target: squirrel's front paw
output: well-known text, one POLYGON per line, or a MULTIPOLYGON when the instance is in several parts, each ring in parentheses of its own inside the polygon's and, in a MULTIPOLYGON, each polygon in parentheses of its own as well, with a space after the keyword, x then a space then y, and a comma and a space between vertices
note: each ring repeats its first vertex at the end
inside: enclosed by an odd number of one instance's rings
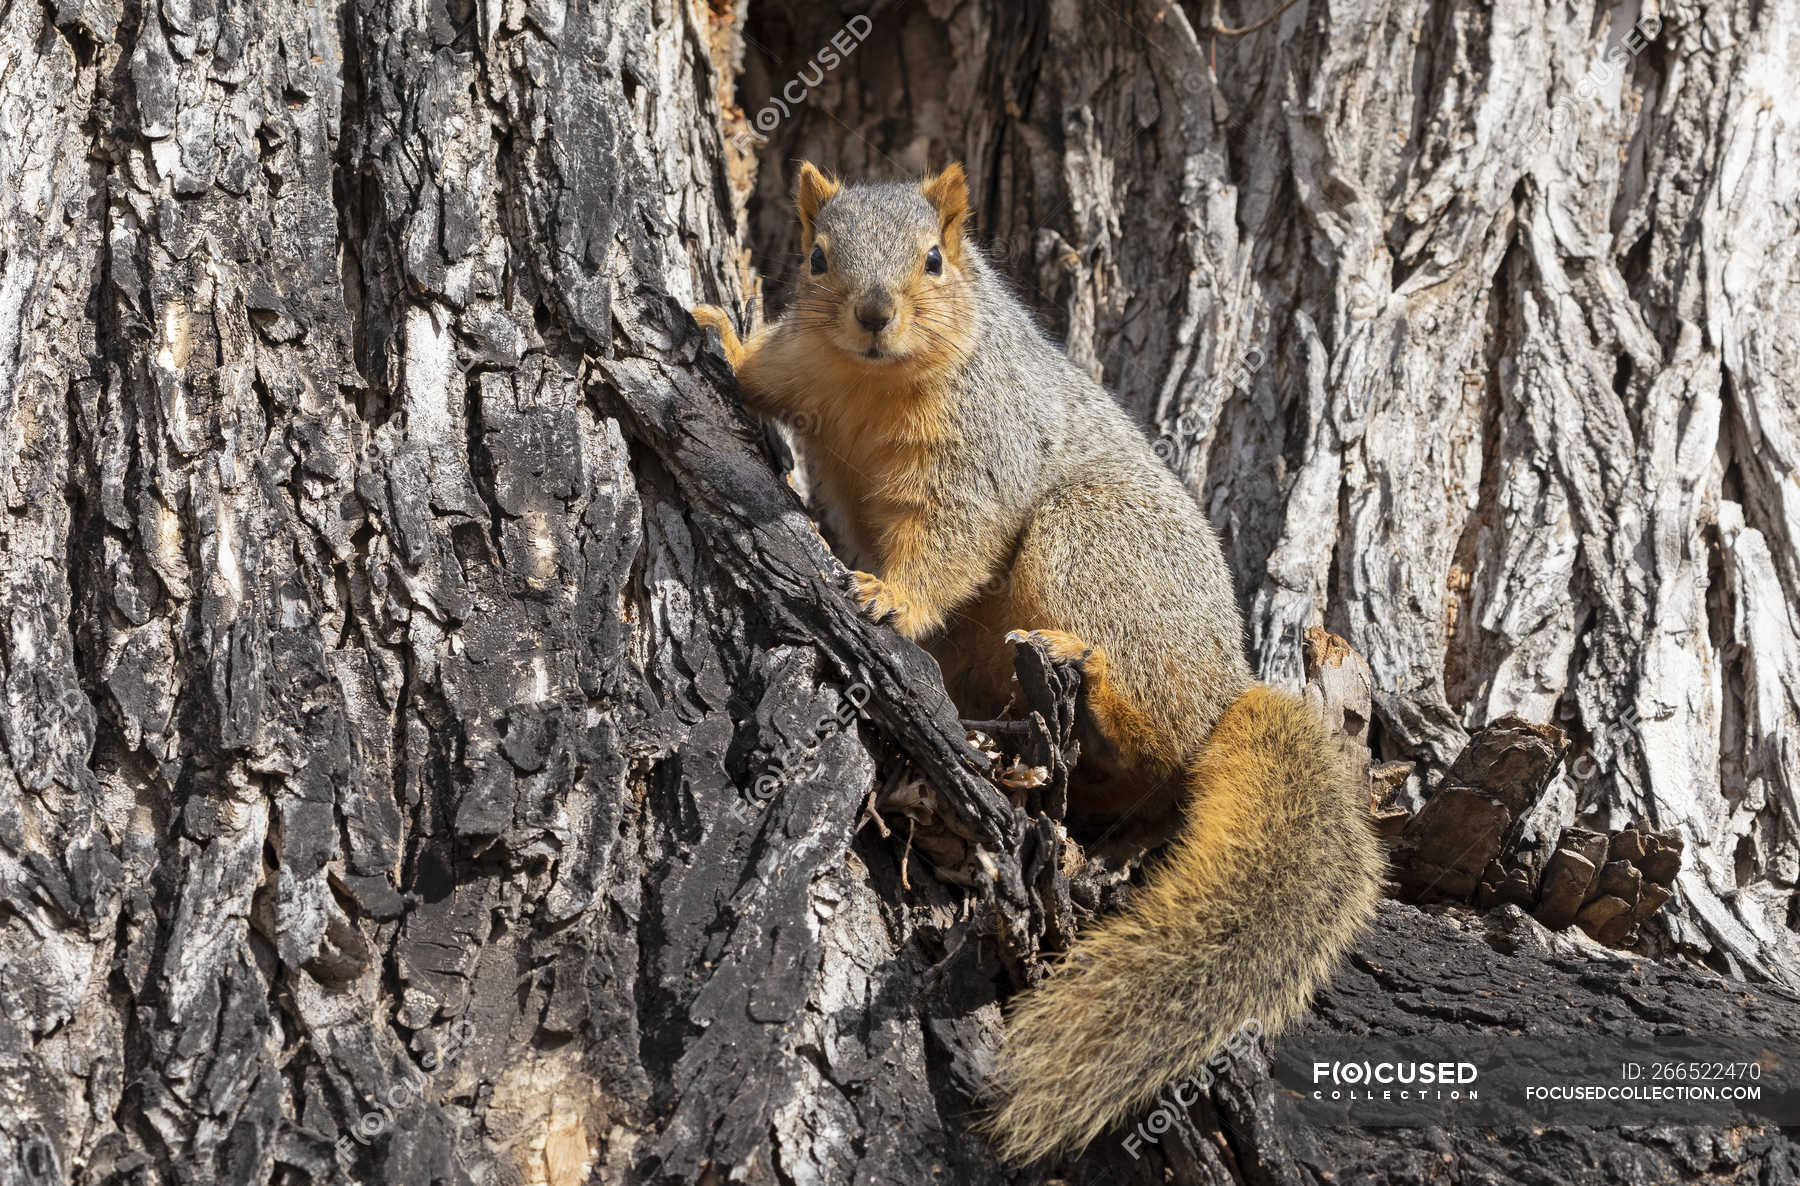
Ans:
POLYGON ((911 602, 894 587, 868 572, 851 571, 846 581, 846 589, 862 614, 877 624, 890 625, 910 638, 917 615, 911 602))
POLYGON ((866 572, 852 570, 846 580, 846 588, 861 613, 877 624, 888 624, 898 617, 904 608, 904 602, 890 586, 874 575, 866 572))
POLYGON ((721 307, 710 305, 700 305, 691 310, 692 317, 702 329, 711 328, 717 331, 727 361, 734 371, 738 369, 743 357, 743 347, 728 314, 721 307))

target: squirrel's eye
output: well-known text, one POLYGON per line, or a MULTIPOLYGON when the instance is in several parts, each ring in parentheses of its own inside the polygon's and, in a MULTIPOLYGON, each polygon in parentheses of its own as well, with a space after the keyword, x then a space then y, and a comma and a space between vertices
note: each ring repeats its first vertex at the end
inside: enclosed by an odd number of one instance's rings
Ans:
POLYGON ((941 275, 943 263, 939 249, 934 246, 927 254, 925 262, 925 271, 931 275, 941 275))
POLYGON ((810 257, 810 266, 812 274, 817 275, 825 273, 828 267, 825 255, 821 247, 815 245, 810 257))

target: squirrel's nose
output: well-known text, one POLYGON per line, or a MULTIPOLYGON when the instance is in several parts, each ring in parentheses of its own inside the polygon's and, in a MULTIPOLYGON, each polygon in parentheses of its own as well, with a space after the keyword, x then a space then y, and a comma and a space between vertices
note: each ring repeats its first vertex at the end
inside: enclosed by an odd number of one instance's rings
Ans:
POLYGON ((871 302, 857 305, 855 315, 862 328, 871 334, 878 333, 887 327, 893 320, 894 310, 892 304, 871 302))

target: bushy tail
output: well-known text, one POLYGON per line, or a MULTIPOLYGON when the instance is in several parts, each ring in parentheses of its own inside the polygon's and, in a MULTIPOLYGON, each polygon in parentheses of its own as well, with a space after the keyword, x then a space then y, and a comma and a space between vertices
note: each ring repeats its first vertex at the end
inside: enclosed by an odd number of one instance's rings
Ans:
POLYGON ((1046 984, 1025 994, 1011 1014, 996 1069, 1005 1100, 989 1118, 989 1129, 1004 1156, 1018 1163, 1078 1149, 1148 1102, 1170 1082, 1192 1075, 1248 1019, 1270 1034, 1301 1012, 1376 909, 1385 863, 1361 784, 1311 708, 1294 696, 1256 685, 1229 707, 1191 770, 1187 823, 1165 861, 1123 911, 1084 934, 1046 984))

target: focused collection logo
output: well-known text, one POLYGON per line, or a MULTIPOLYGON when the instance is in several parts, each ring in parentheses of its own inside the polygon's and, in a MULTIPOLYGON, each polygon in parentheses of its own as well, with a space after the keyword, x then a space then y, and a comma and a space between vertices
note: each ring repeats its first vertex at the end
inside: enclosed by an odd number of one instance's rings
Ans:
POLYGON ((1478 1089, 1474 1086, 1480 1073, 1476 1065, 1465 1061, 1398 1061, 1337 1060, 1312 1062, 1312 1098, 1316 1100, 1381 1100, 1385 1101, 1478 1099, 1478 1089))

